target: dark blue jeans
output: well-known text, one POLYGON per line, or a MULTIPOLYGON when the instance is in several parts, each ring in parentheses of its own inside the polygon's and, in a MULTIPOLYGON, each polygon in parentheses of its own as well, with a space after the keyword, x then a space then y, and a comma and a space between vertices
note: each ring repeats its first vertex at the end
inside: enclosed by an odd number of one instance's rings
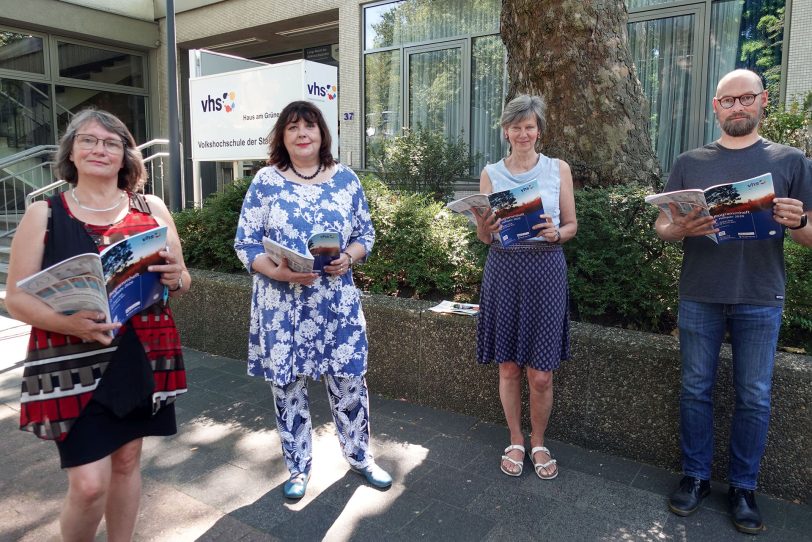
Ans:
POLYGON ((775 353, 783 308, 757 305, 705 303, 681 300, 679 308, 679 325, 682 366, 682 391, 680 404, 681 422, 681 438, 684 474, 706 480, 710 479, 713 450, 713 409, 712 394, 715 383, 720 349, 726 327, 730 331, 733 360, 733 379, 736 397, 730 439, 729 482, 731 486, 755 490, 761 458, 765 447, 771 410, 770 404, 771 384, 775 353))

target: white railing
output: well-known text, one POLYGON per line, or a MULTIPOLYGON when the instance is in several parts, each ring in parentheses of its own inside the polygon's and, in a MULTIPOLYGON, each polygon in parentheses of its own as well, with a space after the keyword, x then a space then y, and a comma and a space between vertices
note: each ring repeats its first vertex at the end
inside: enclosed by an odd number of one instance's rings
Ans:
MULTIPOLYGON (((50 160, 18 172, 9 172, 18 164, 47 155, 52 158, 59 148, 54 145, 33 148, 0 160, 0 172, 7 172, 6 176, 0 177, 0 192, 2 196, 0 213, 0 238, 12 236, 16 230, 17 222, 27 208, 35 201, 49 197, 55 193, 65 190, 69 185, 63 179, 44 184, 54 178, 53 167, 56 161, 50 160)), ((145 155, 144 164, 147 171, 147 181, 141 191, 145 193, 154 194, 166 200, 167 186, 163 175, 167 168, 165 162, 169 156, 167 149, 169 141, 165 139, 154 139, 136 147, 145 155)))

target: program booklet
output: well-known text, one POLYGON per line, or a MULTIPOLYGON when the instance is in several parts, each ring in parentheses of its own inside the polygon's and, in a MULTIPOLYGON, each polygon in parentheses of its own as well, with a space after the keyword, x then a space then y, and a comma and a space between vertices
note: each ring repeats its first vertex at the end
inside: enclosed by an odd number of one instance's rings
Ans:
POLYGON ((135 314, 157 302, 167 299, 167 289, 160 281, 160 273, 147 271, 148 266, 164 264, 164 260, 158 253, 166 248, 167 227, 161 226, 131 236, 112 244, 99 253, 78 254, 17 282, 17 286, 24 291, 37 297, 59 313, 70 314, 83 310, 99 311, 105 314, 105 321, 109 323, 124 323, 135 314))
POLYGON ((682 215, 688 214, 695 208, 701 208, 700 216, 714 216, 714 226, 720 231, 715 234, 708 234, 707 237, 717 243, 739 240, 760 240, 774 238, 783 236, 783 229, 773 218, 773 199, 776 197, 771 173, 766 173, 756 177, 738 182, 716 185, 706 189, 689 189, 646 196, 645 201, 659 207, 673 223, 669 202, 675 204, 682 215))
POLYGON ((287 258, 289 267, 292 271, 302 273, 319 272, 324 273, 323 267, 341 256, 340 233, 332 231, 313 234, 307 241, 307 254, 299 252, 293 249, 284 246, 267 237, 263 237, 263 247, 277 266, 281 264, 282 258, 287 258))
POLYGON ((470 316, 477 316, 479 313, 479 304, 462 303, 450 301, 443 301, 435 306, 429 308, 428 310, 439 313, 454 314, 458 314, 470 316))
POLYGON ((446 208, 465 215, 476 226, 476 221, 473 214, 472 209, 485 210, 491 209, 501 221, 499 236, 502 245, 506 247, 518 242, 537 236, 539 231, 531 228, 536 225, 545 222, 540 216, 544 211, 537 180, 535 179, 514 188, 489 194, 474 194, 448 203, 446 208))

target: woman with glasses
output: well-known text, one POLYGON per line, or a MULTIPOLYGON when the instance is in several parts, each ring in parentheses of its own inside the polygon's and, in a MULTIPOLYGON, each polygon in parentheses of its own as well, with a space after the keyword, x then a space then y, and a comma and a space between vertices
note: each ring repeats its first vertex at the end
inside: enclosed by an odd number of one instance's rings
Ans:
POLYGON ((185 375, 178 334, 166 300, 148 307, 123 324, 106 322, 103 312, 84 310, 64 315, 16 286, 17 281, 78 254, 99 251, 124 238, 160 226, 167 226, 167 247, 159 253, 164 263, 148 269, 157 272, 172 298, 189 290, 191 279, 185 267, 179 238, 170 213, 159 197, 137 194, 146 179, 141 155, 127 127, 116 117, 104 111, 84 110, 73 118, 60 142, 56 160, 58 175, 72 186, 67 191, 30 205, 20 223, 12 243, 6 303, 10 315, 32 326, 25 368, 21 404, 21 428, 42 438, 56 441, 62 468, 67 469, 68 493, 59 519, 63 541, 92 540, 103 515, 109 540, 131 540, 134 531, 141 491, 140 460, 143 436, 176 434, 174 398, 185 391, 185 375))
POLYGON ((500 222, 490 211, 477 215, 477 234, 479 239, 490 246, 483 277, 477 335, 477 357, 479 363, 499 363, 499 392, 510 434, 510 443, 501 458, 500 469, 508 476, 522 475, 525 451, 521 420, 521 376, 526 372, 530 394, 531 448, 528 455, 538 477, 547 480, 558 476, 557 463, 543 441, 553 402, 552 373, 569 354, 568 296, 567 269, 561 245, 575 236, 577 227, 572 179, 568 163, 548 157, 537 151, 545 125, 545 104, 540 96, 519 95, 505 106, 501 119, 503 133, 510 146, 510 155, 497 163, 487 165, 481 173, 480 190, 484 194, 510 189, 537 179, 543 205, 545 222, 535 227, 537 236, 504 248, 499 241, 500 222))

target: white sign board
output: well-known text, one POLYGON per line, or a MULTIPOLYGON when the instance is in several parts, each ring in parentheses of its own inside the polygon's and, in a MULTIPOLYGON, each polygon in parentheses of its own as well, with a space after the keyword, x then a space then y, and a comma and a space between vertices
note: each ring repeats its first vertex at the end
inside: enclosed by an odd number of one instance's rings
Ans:
POLYGON ((284 106, 294 100, 309 100, 321 110, 332 136, 332 154, 337 157, 338 149, 338 100, 336 67, 302 60, 265 66, 189 79, 192 160, 204 161, 264 160, 268 158, 268 136, 284 106))

